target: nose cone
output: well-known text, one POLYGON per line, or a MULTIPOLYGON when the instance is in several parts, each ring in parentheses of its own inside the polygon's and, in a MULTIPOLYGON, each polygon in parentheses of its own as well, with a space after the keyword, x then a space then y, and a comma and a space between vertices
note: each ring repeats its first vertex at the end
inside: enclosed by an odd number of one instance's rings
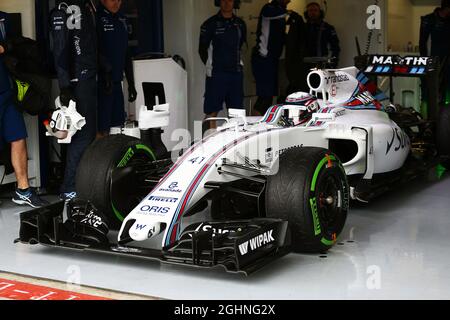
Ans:
POLYGON ((129 231, 129 236, 135 241, 144 241, 148 239, 149 237, 149 233, 153 226, 149 225, 142 224, 138 222, 135 222, 129 231))
POLYGON ((161 229, 159 223, 155 224, 147 224, 139 223, 137 220, 130 229, 129 231, 129 235, 131 239, 138 242, 147 240, 148 239, 159 234, 161 229))

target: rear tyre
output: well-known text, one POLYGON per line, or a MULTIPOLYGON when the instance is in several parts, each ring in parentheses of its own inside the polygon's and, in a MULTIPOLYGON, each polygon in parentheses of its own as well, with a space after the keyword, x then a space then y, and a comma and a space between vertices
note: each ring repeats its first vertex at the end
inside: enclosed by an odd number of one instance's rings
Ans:
POLYGON ((442 164, 447 168, 445 169, 450 169, 450 105, 445 105, 441 107, 440 114, 437 125, 437 146, 439 155, 441 156, 443 160, 442 164))
MULTIPOLYGON (((125 168, 130 166, 137 161, 153 162, 155 158, 153 151, 136 138, 124 135, 112 135, 105 138, 95 141, 85 152, 79 165, 77 173, 76 182, 77 196, 81 199, 89 201, 104 214, 108 221, 110 229, 116 230, 119 229, 127 214, 139 203, 139 199, 132 201, 128 201, 132 195, 123 194, 123 198, 127 201, 120 201, 111 197, 111 179, 113 170, 117 168, 125 168)), ((134 189, 130 184, 129 188, 125 187, 120 189, 125 193, 130 192, 134 189)))
POLYGON ((282 154, 279 159, 279 169, 277 174, 268 177, 266 192, 266 211, 268 217, 288 220, 291 233, 292 247, 293 251, 299 253, 323 253, 330 249, 336 242, 345 225, 349 204, 349 188, 345 172, 337 156, 324 149, 307 147, 309 148, 293 148, 282 154))

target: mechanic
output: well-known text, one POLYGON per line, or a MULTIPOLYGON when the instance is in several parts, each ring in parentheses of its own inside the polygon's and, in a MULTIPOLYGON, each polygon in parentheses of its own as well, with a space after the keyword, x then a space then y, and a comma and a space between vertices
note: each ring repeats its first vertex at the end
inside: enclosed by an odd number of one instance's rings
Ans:
POLYGON ((17 187, 12 201, 19 205, 28 205, 34 208, 38 208, 48 204, 37 195, 34 189, 30 188, 28 177, 28 162, 27 145, 26 141, 27 137, 27 132, 23 116, 16 108, 13 104, 13 96, 11 82, 4 62, 3 57, 7 52, 13 50, 9 41, 10 32, 9 25, 8 14, 4 12, 0 12, 0 150, 5 148, 5 143, 11 145, 11 161, 17 181, 17 187))
POLYGON ((118 127, 123 125, 126 117, 122 84, 124 71, 126 76, 128 84, 128 101, 133 102, 137 99, 137 93, 135 87, 132 63, 132 56, 128 46, 129 35, 126 17, 121 11, 122 0, 101 0, 101 3, 97 9, 97 24, 99 39, 99 60, 100 58, 98 101, 98 129, 97 138, 101 138, 108 135, 112 127, 118 127))
POLYGON ((306 25, 303 17, 294 12, 291 13, 287 23, 289 27, 289 31, 286 36, 285 55, 286 74, 289 83, 286 92, 287 96, 299 92, 309 92, 309 88, 304 80, 307 76, 309 72, 306 68, 303 60, 305 56, 305 37, 306 25))
POLYGON ((279 71, 279 60, 282 54, 285 43, 286 33, 286 19, 288 15, 287 6, 291 1, 289 0, 273 0, 262 8, 259 18, 257 33, 257 43, 252 54, 252 69, 256 84, 256 89, 258 98, 254 106, 253 115, 256 116, 264 115, 272 103, 274 97, 278 96, 279 89, 278 83, 279 71))
POLYGON ((306 57, 329 57, 331 51, 331 58, 335 58, 330 68, 335 68, 339 65, 340 50, 340 42, 335 28, 331 25, 324 21, 325 16, 325 12, 317 2, 312 2, 307 5, 304 15, 306 22, 306 57))
POLYGON ((86 120, 86 125, 72 137, 72 143, 68 145, 65 172, 60 196, 62 200, 70 200, 76 197, 75 180, 77 167, 85 150, 96 137, 97 127, 97 37, 95 14, 95 7, 90 0, 69 0, 53 10, 50 15, 52 36, 53 40, 55 63, 59 83, 61 104, 68 106, 71 100, 75 101, 77 110, 86 120), (72 19, 77 14, 69 7, 65 6, 79 6, 80 19, 72 19))
MULTIPOLYGON (((247 40, 247 28, 244 21, 236 16, 233 12, 236 0, 220 0, 220 11, 202 24, 199 45, 199 54, 202 61, 206 66, 207 72, 205 89, 204 112, 207 118, 216 117, 222 109, 224 101, 227 108, 242 109, 244 92, 243 85, 243 63, 241 50, 243 45, 247 40)), ((207 129, 214 129, 218 126, 215 121, 205 123, 204 132, 207 129)))
MULTIPOLYGON (((450 43, 449 39, 450 35, 450 0, 442 0, 441 7, 436 8, 434 12, 421 18, 420 37, 420 54, 423 56, 435 56, 439 57, 441 63, 442 77, 442 81, 440 85, 441 101, 445 98, 449 104, 450 102, 450 83, 449 79, 450 71, 450 64, 449 60, 450 50, 450 43), (429 51, 428 42, 431 37, 431 47, 429 51)), ((424 90, 422 94, 426 96, 428 90, 424 90)))

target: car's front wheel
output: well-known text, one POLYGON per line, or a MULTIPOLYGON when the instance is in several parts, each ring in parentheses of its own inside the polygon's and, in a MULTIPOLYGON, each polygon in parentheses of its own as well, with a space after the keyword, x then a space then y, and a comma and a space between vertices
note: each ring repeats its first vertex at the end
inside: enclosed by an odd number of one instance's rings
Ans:
POLYGON ((115 185, 112 185, 113 173, 116 169, 130 169, 140 163, 150 163, 156 160, 155 156, 152 150, 137 139, 126 135, 112 135, 96 141, 85 151, 77 171, 76 184, 77 194, 79 198, 90 202, 106 216, 111 230, 115 230, 119 229, 124 219, 134 207, 138 205, 142 198, 152 190, 139 190, 136 179, 131 175, 125 175, 125 178, 117 179, 115 185), (117 195, 112 196, 113 192, 117 195))
POLYGON ((279 156, 279 168, 277 173, 268 177, 266 189, 266 213, 268 217, 288 220, 291 233, 292 248, 294 252, 313 253, 323 253, 330 249, 336 242, 345 225, 349 204, 349 188, 346 175, 339 159, 330 151, 320 148, 307 147, 303 148, 292 148, 279 156))

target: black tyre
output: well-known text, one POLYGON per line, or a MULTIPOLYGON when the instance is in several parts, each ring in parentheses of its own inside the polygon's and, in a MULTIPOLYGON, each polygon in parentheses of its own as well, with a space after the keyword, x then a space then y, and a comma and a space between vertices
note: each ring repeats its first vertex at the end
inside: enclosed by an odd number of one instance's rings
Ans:
POLYGON ((437 129, 437 141, 438 151, 439 155, 443 158, 443 165, 448 169, 450 169, 450 105, 445 105, 447 106, 442 106, 440 112, 440 116, 438 120, 437 129))
POLYGON ((349 205, 349 188, 346 175, 338 157, 326 149, 307 147, 309 148, 293 148, 282 154, 279 159, 279 170, 275 175, 269 176, 266 189, 266 212, 268 217, 288 220, 291 233, 292 247, 293 251, 299 253, 324 253, 334 245, 345 224, 349 205))
POLYGON ((112 171, 116 168, 122 168, 127 167, 138 161, 150 162, 156 160, 153 151, 136 138, 124 135, 112 135, 94 142, 85 152, 79 165, 77 173, 76 182, 77 195, 81 199, 90 201, 94 206, 102 212, 108 220, 110 229, 115 230, 119 229, 127 214, 139 203, 139 199, 132 199, 132 194, 135 190, 132 185, 121 188, 123 190, 123 200, 112 199, 111 194, 112 187, 111 182, 112 171))

